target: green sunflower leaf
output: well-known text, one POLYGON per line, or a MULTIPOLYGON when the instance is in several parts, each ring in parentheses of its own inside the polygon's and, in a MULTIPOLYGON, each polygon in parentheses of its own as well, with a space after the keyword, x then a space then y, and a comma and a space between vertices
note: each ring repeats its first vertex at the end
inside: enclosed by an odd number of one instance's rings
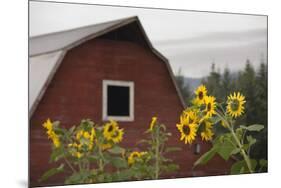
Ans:
POLYGON ((125 149, 120 147, 116 145, 112 148, 107 150, 111 153, 114 154, 121 154, 125 152, 125 149))
POLYGON ((237 136, 239 140, 241 140, 244 132, 244 129, 242 128, 238 128, 235 130, 236 136, 237 136))
POLYGON ((163 172, 168 172, 166 173, 177 171, 179 168, 180 167, 176 164, 166 164, 168 165, 163 165, 162 164, 161 169, 163 172))
POLYGON ((181 148, 177 147, 168 147, 166 148, 165 149, 165 153, 179 151, 181 151, 181 148))
POLYGON ((224 160, 228 160, 230 156, 231 156, 233 152, 235 152, 236 147, 233 144, 231 140, 231 138, 226 137, 223 142, 223 144, 222 142, 219 148, 218 146, 217 152, 224 160))
POLYGON ((217 150, 217 147, 212 147, 210 150, 205 153, 195 162, 193 166, 195 167, 196 166, 200 164, 203 165, 207 163, 210 159, 212 159, 217 152, 218 148, 217 150))
POLYGON ((235 150, 231 150, 233 151, 229 154, 234 155, 240 152, 240 149, 238 148, 233 149, 235 150))
POLYGON ((120 157, 112 157, 110 161, 114 167, 119 168, 127 168, 128 167, 127 162, 127 161, 120 157))
POLYGON ((50 156, 50 162, 55 162, 62 158, 63 156, 64 158, 64 148, 62 147, 57 148, 53 149, 53 150, 50 156))
POLYGON ((73 134, 74 130, 75 130, 76 126, 72 126, 69 130, 69 134, 73 134))
POLYGON ((256 143, 257 140, 250 135, 246 137, 249 145, 249 147, 256 143))
POLYGON ((100 159, 99 158, 98 156, 88 156, 88 158, 87 159, 91 162, 96 162, 100 159))
POLYGON ((256 124, 248 126, 246 126, 240 125, 240 127, 249 131, 261 131, 264 127, 264 125, 256 124))
MULTIPOLYGON (((248 167, 246 162, 244 161, 246 160, 243 160, 239 161, 233 164, 231 168, 231 174, 238 174, 245 173, 249 173, 248 167)), ((250 160, 252 168, 253 169, 255 169, 257 164, 256 160, 252 160, 254 159, 250 160)))
POLYGON ((44 173, 40 179, 39 178, 39 182, 45 181, 47 179, 52 176, 57 174, 61 172, 63 172, 64 168, 64 164, 61 164, 59 167, 53 168, 44 173))
POLYGON ((216 124, 221 121, 221 118, 217 116, 210 118, 210 120, 212 124, 216 124))
POLYGON ((141 140, 136 143, 138 146, 138 144, 149 143, 151 141, 143 139, 141 140))
POLYGON ((72 175, 66 178, 64 183, 67 184, 72 184, 85 183, 85 180, 89 178, 91 174, 91 172, 89 171, 81 171, 79 172, 73 173, 72 175))

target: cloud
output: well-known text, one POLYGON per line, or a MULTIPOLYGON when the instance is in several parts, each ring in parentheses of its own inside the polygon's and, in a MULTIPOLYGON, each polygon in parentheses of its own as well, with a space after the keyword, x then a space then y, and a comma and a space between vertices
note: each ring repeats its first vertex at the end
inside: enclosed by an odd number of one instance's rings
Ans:
POLYGON ((205 76, 209 73, 212 62, 215 62, 218 68, 222 70, 226 67, 230 68, 233 71, 237 71, 243 69, 245 65, 246 59, 250 59, 255 67, 258 67, 262 55, 266 58, 267 48, 267 29, 261 28, 257 29, 238 31, 213 32, 191 38, 171 39, 159 41, 154 43, 157 48, 169 59, 174 72, 176 73, 181 66, 183 74, 189 77, 201 77, 205 76))
POLYGON ((254 67, 258 67, 262 56, 267 57, 267 43, 264 41, 260 41, 249 44, 237 46, 221 47, 209 47, 187 51, 172 51, 170 50, 164 53, 168 58, 175 74, 180 67, 181 67, 184 75, 191 77, 202 77, 207 75, 210 71, 211 63, 215 62, 217 67, 222 70, 226 67, 233 71, 237 71, 243 69, 245 65, 246 59, 250 59, 254 67))
POLYGON ((182 44, 189 45, 198 45, 207 44, 214 43, 212 44, 227 43, 248 43, 267 39, 267 29, 263 28, 259 28, 259 29, 246 30, 242 31, 237 31, 229 32, 231 31, 225 32, 213 32, 198 36, 190 38, 186 38, 172 39, 157 41, 153 42, 158 46, 167 47, 167 46, 184 45, 182 44))

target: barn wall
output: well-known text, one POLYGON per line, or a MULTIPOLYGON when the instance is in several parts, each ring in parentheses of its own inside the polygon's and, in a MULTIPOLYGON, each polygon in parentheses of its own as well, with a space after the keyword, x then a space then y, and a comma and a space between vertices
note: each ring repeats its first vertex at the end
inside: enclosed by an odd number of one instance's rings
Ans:
MULTIPOLYGON (((197 175, 213 175, 226 173, 228 168, 226 163, 219 158, 214 158, 210 165, 203 168, 199 168, 194 171, 191 170, 193 162, 199 157, 193 154, 194 148, 179 142, 179 133, 176 129, 175 125, 178 121, 183 108, 180 101, 168 72, 166 65, 149 50, 139 45, 129 42, 115 41, 104 39, 94 39, 83 44, 68 51, 60 67, 54 77, 32 117, 30 123, 30 177, 31 185, 38 185, 37 179, 51 166, 48 163, 51 145, 50 139, 48 141, 41 124, 48 118, 55 120, 59 120, 63 126, 68 127, 79 123, 82 118, 90 118, 97 123, 102 123, 102 79, 117 80, 134 81, 135 87, 135 121, 131 122, 120 122, 120 127, 125 129, 125 133, 122 145, 126 147, 136 148, 135 143, 143 137, 143 133, 148 127, 152 116, 157 116, 161 122, 165 124, 173 135, 169 141, 169 145, 182 147, 182 151, 174 153, 172 157, 180 166, 180 171, 174 173, 174 177, 183 177, 197 175)), ((63 174, 62 176, 50 178, 48 182, 43 183, 43 185, 52 185, 62 183, 63 174)), ((206 144, 201 144, 203 152, 210 147, 206 144)))

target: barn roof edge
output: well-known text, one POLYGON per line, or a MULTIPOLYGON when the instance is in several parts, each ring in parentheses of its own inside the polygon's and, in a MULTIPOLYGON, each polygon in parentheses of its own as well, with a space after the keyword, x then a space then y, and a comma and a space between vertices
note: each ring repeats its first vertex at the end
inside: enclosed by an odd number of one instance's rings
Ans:
MULTIPOLYGON (((84 37, 62 48, 47 52, 41 53, 37 55, 30 55, 30 57, 38 56, 47 54, 59 51, 63 51, 60 57, 55 64, 55 65, 41 89, 33 104, 29 106, 29 112, 31 117, 37 107, 46 90, 61 62, 64 56, 67 52, 69 50, 87 41, 124 26, 133 22, 137 22, 138 25, 144 37, 146 42, 153 53, 164 62, 168 70, 168 72, 172 81, 179 98, 184 109, 185 107, 185 103, 176 81, 175 77, 172 70, 168 59, 155 48, 154 47, 148 37, 138 17, 135 16, 131 17, 110 21, 112 22, 117 23, 110 26, 110 27, 98 32, 97 34, 93 33, 84 37)), ((86 26, 85 26, 73 29, 56 32, 32 37, 29 39, 31 40, 42 37, 50 36, 58 34, 58 33, 61 34, 65 32, 78 30, 80 29, 95 26, 93 25, 88 25, 86 26)), ((105 24, 111 22, 102 22, 104 23, 94 24, 96 25, 100 25, 105 24)))

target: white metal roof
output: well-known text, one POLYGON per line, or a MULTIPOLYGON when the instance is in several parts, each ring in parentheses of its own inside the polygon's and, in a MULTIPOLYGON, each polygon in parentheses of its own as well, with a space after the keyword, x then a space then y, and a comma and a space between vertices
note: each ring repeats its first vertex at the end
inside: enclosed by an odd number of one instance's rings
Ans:
POLYGON ((135 20, 137 18, 135 17, 129 17, 131 18, 121 19, 104 23, 96 24, 73 29, 59 32, 52 33, 44 35, 32 37, 30 39, 30 43, 29 54, 30 56, 34 56, 59 50, 63 49, 79 40, 83 39, 88 36, 90 36, 94 34, 98 34, 99 32, 107 30, 112 27, 117 26, 120 24, 126 24, 127 22, 131 22, 135 20), (128 21, 126 22, 124 23, 124 21, 128 21))
POLYGON ((58 51, 56 52, 50 53, 30 58, 29 65, 29 110, 35 102, 36 98, 40 95, 41 90, 43 89, 44 83, 46 83, 50 74, 54 68, 59 58, 62 54, 62 51, 58 51))
POLYGON ((66 52, 70 49, 86 41, 99 36, 133 22, 137 22, 138 23, 146 41, 148 45, 152 51, 154 53, 166 63, 169 72, 179 96, 182 103, 184 105, 182 97, 177 86, 171 69, 167 59, 159 52, 153 47, 146 34, 137 16, 124 19, 117 20, 104 23, 87 26, 69 30, 33 37, 29 38, 29 58, 30 56, 29 65, 29 109, 30 115, 32 115, 43 95, 47 87, 60 64, 66 52))

